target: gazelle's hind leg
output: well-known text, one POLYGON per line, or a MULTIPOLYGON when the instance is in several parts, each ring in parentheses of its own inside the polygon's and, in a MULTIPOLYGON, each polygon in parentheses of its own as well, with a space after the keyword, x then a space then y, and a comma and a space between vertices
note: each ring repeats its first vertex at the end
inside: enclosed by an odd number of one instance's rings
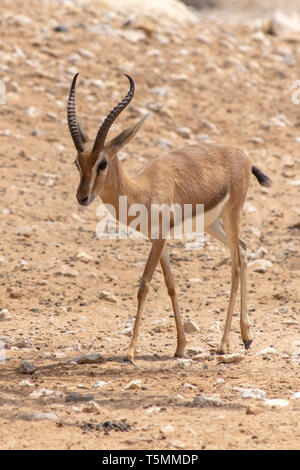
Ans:
POLYGON ((177 299, 175 287, 175 282, 171 270, 167 247, 165 246, 161 256, 160 261, 163 272, 165 282, 172 304, 174 314, 177 333, 177 348, 175 353, 175 357, 183 357, 186 343, 186 340, 182 324, 180 315, 180 311, 177 299))
POLYGON ((239 239, 239 251, 241 267, 240 277, 241 281, 241 288, 240 286, 241 292, 241 302, 240 323, 241 333, 242 339, 244 343, 245 349, 249 349, 253 339, 250 328, 250 322, 248 317, 247 304, 247 262, 246 245, 243 240, 239 239))
POLYGON ((218 218, 208 227, 204 230, 208 233, 215 238, 223 243, 227 246, 228 246, 228 243, 221 219, 219 218, 218 218))
POLYGON ((230 342, 230 332, 232 320, 232 316, 240 277, 241 281, 241 301, 240 322, 241 334, 246 350, 250 347, 252 340, 252 336, 250 330, 250 323, 248 318, 246 296, 247 292, 246 279, 247 266, 246 245, 244 241, 239 238, 240 217, 232 217, 228 214, 224 221, 224 228, 221 220, 217 219, 210 226, 206 228, 206 232, 225 244, 229 246, 232 264, 232 280, 230 297, 223 337, 218 348, 218 353, 227 353, 230 342))

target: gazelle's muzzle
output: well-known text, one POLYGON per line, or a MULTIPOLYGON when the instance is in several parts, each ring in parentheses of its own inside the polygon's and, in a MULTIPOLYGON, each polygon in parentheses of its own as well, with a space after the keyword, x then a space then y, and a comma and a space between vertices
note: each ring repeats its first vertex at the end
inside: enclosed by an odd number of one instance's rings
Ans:
POLYGON ((81 180, 77 190, 76 196, 77 200, 80 205, 87 205, 91 203, 94 198, 91 197, 90 193, 90 189, 89 185, 85 179, 81 180))

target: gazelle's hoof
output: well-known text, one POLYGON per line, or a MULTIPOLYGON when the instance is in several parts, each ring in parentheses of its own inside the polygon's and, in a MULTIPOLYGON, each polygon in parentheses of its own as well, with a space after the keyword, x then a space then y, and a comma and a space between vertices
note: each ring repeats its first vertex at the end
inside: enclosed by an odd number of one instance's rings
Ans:
POLYGON ((128 356, 127 356, 123 359, 123 363, 126 364, 136 365, 134 358, 132 358, 128 356))
POLYGON ((247 351, 249 349, 251 345, 253 340, 248 340, 246 341, 242 341, 244 342, 244 346, 247 351))
POLYGON ((228 353, 229 349, 229 345, 228 347, 225 343, 224 345, 220 344, 217 349, 216 352, 216 354, 220 355, 224 355, 228 353))
POLYGON ((174 358, 184 358, 185 356, 184 352, 178 352, 176 351, 174 355, 174 358))

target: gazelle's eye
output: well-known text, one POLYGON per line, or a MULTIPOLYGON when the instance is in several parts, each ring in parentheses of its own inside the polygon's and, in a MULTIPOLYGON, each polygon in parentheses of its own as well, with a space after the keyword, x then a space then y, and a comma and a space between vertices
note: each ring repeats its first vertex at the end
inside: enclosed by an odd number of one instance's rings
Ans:
POLYGON ((107 164, 108 164, 106 160, 102 160, 99 165, 97 169, 97 173, 99 173, 100 170, 104 170, 107 166, 107 164))
POLYGON ((74 163, 78 170, 79 172, 80 170, 80 168, 77 162, 77 160, 76 160, 72 163, 74 163))

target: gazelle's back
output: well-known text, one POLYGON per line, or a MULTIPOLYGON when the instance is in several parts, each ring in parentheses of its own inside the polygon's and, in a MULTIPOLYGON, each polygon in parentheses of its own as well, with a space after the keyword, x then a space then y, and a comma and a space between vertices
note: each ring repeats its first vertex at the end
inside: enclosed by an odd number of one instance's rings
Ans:
POLYGON ((188 146, 157 158, 150 163, 139 172, 135 181, 152 192, 152 202, 173 204, 172 203, 186 204, 187 200, 191 204, 205 204, 205 211, 210 210, 222 201, 226 196, 236 192, 247 192, 251 170, 251 162, 242 150, 220 145, 200 143, 202 144, 188 146))

